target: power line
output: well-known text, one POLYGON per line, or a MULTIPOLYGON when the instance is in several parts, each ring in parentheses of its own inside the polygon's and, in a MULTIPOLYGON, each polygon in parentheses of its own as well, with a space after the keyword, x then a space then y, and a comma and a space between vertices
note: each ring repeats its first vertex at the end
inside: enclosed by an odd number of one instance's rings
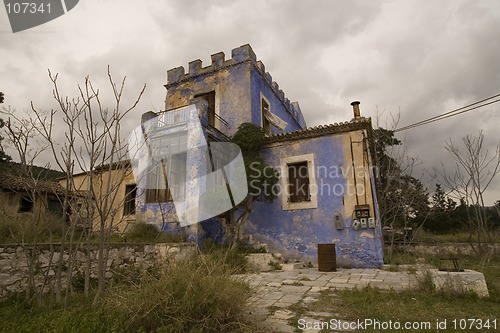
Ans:
POLYGON ((407 130, 416 127, 432 123, 433 122, 445 119, 454 116, 467 112, 495 103, 500 102, 500 99, 489 101, 489 100, 493 99, 500 96, 500 94, 498 94, 479 101, 453 110, 424 120, 393 130, 396 132, 407 130), (483 102, 490 101, 487 104, 483 102), (480 103, 482 105, 476 105, 480 103))

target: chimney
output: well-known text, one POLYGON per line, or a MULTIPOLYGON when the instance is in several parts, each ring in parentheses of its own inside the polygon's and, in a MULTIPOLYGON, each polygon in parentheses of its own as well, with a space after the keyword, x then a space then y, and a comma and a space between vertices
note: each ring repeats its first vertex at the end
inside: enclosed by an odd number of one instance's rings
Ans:
POLYGON ((350 104, 353 106, 354 119, 359 118, 361 117, 360 114, 360 110, 359 106, 360 102, 359 101, 355 101, 350 104))

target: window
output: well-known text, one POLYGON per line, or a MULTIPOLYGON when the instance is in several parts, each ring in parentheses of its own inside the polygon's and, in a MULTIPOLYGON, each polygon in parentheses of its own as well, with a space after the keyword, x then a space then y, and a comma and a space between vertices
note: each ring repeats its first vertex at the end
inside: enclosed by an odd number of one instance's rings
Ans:
POLYGON ((208 178, 207 176, 208 187, 214 188, 222 186, 226 187, 226 181, 224 178, 224 173, 230 172, 230 168, 227 168, 227 166, 230 162, 230 156, 228 151, 224 149, 224 146, 215 141, 209 141, 209 146, 210 152, 209 157, 207 160, 207 171, 212 172, 208 178))
POLYGON ((179 153, 187 150, 187 132, 184 132, 174 135, 157 137, 152 140, 152 151, 154 158, 159 160, 166 156, 179 153))
POLYGON ((53 215, 57 217, 62 217, 63 215, 63 206, 61 202, 57 197, 49 196, 48 200, 47 201, 47 208, 49 212, 53 215))
POLYGON ((208 125, 215 127, 216 112, 215 97, 215 91, 210 92, 197 95, 193 97, 201 98, 205 99, 207 101, 208 105, 208 125))
POLYGON ((150 164, 150 169, 147 176, 146 203, 156 203, 163 202, 172 201, 171 193, 168 188, 166 173, 165 164, 164 160, 157 161, 153 160, 150 164))
POLYGON ((282 206, 284 210, 303 209, 317 208, 317 190, 314 167, 314 154, 306 154, 304 155, 281 158, 281 164, 282 206))
POLYGON ((186 173, 187 153, 183 152, 172 156, 169 160, 170 164, 168 170, 168 178, 170 182, 170 188, 172 198, 177 201, 181 201, 185 199, 186 183, 186 173))
POLYGON ((311 200, 310 196, 309 181, 308 161, 303 161, 303 162, 293 163, 287 165, 288 171, 289 201, 293 203, 302 202, 311 200))
POLYGON ((126 215, 133 215, 135 214, 136 206, 136 201, 137 188, 135 184, 125 185, 125 193, 124 210, 123 214, 126 215))
POLYGON ((267 119, 266 114, 270 114, 270 107, 268 101, 266 101, 262 96, 261 103, 261 107, 262 127, 264 131, 265 135, 271 136, 272 135, 272 131, 271 122, 267 119))
POLYGON ((186 167, 187 155, 185 151, 171 156, 165 159, 161 159, 160 161, 152 161, 150 169, 148 173, 148 187, 146 190, 146 203, 152 203, 167 202, 175 200, 177 201, 181 201, 185 199, 186 184, 186 167))
POLYGON ((33 210, 33 203, 32 199, 27 196, 23 196, 23 195, 20 197, 18 211, 20 213, 28 212, 32 212, 33 210))

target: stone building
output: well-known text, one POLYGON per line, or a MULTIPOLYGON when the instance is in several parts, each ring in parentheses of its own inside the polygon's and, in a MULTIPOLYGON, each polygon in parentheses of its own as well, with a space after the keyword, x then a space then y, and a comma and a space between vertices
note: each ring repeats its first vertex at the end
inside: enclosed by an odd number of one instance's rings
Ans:
POLYGON ((52 218, 62 218, 62 210, 61 197, 64 192, 64 188, 60 186, 55 179, 61 176, 59 172, 39 167, 31 166, 31 176, 21 173, 21 165, 14 162, 0 162, 0 217, 10 219, 14 217, 32 220, 34 215, 38 219, 48 216, 52 218))
MULTIPOLYGON (((252 123, 262 127, 267 135, 265 146, 261 152, 267 162, 280 172, 281 193, 273 203, 255 203, 243 233, 253 241, 267 244, 271 251, 282 253, 285 258, 315 262, 318 244, 336 243, 338 265, 354 267, 377 267, 383 264, 383 249, 374 174, 375 154, 371 120, 360 115, 359 102, 352 102, 353 119, 342 123, 308 128, 298 102, 290 102, 248 44, 232 50, 230 60, 221 52, 211 56, 212 63, 204 68, 200 59, 189 62, 189 70, 179 67, 168 70, 167 75, 165 111, 157 113, 149 112, 142 116, 142 132, 146 122, 157 128, 162 124, 172 124, 179 128, 188 124, 186 108, 195 107, 199 112, 201 127, 200 134, 207 143, 228 141, 242 123, 252 123)), ((173 233, 186 232, 192 241, 210 238, 220 241, 224 237, 223 218, 213 218, 185 227, 180 226, 172 198, 180 195, 182 200, 187 201, 188 185, 178 182, 170 182, 170 188, 153 191, 146 189, 138 179, 135 219, 160 225, 165 230, 173 233)), ((195 169, 196 163, 190 160, 189 153, 172 155, 167 164, 161 164, 153 173, 158 180, 167 175, 183 178, 195 169)), ((182 145, 186 137, 158 136, 151 135, 159 144, 149 150, 182 145)), ((199 203, 190 203, 190 209, 197 209, 199 203)))

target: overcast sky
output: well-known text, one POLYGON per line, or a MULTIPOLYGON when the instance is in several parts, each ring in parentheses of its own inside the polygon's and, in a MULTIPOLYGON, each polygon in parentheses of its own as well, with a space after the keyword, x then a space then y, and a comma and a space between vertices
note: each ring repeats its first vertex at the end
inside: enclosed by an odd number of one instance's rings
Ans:
MULTIPOLYGON (((400 114, 400 127, 500 93, 500 2, 496 0, 486 1, 292 1, 241 0, 237 1, 168 1, 84 0, 66 14, 41 26, 12 34, 5 8, 0 8, 0 90, 5 93, 5 106, 10 105, 18 111, 28 110, 31 100, 39 110, 56 107, 51 95, 53 90, 46 69, 58 74, 63 95, 75 96, 77 83, 81 83, 88 74, 106 94, 105 78, 108 64, 116 79, 127 76, 126 98, 131 101, 146 82, 147 89, 138 107, 124 125, 126 132, 138 125, 140 115, 147 110, 163 110, 165 95, 166 71, 199 58, 206 65, 210 65, 210 55, 222 51, 230 58, 232 48, 248 43, 291 101, 298 101, 309 126, 348 120, 352 118, 350 102, 359 99, 362 114, 385 125, 390 115, 400 114)), ((447 140, 459 141, 465 134, 476 134, 482 129, 492 155, 500 137, 500 102, 487 107, 425 126, 398 133, 399 138, 405 137, 409 155, 419 158, 423 162, 415 172, 416 177, 424 174, 428 188, 432 191, 435 183, 423 170, 453 165, 444 147, 447 140)), ((500 174, 487 195, 489 205, 500 198, 500 174)))

